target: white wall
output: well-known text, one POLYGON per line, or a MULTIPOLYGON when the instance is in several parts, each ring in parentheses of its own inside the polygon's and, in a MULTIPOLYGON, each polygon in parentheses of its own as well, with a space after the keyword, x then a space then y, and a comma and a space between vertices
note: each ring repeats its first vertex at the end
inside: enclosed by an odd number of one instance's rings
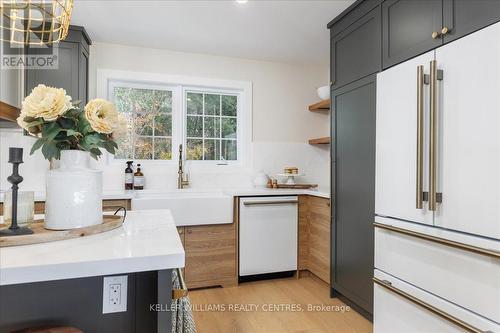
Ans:
MULTIPOLYGON (((250 186, 254 174, 260 170, 273 174, 280 173, 285 166, 297 166, 308 175, 303 181, 318 183, 323 187, 329 187, 329 147, 315 147, 307 144, 308 138, 326 136, 329 132, 329 119, 326 115, 307 112, 307 106, 317 101, 316 88, 328 82, 328 74, 324 67, 303 66, 199 54, 183 53, 164 50, 134 47, 101 43, 95 43, 91 48, 89 95, 93 99, 96 95, 96 69, 111 69, 193 76, 209 78, 249 81, 253 82, 253 127, 252 142, 253 162, 246 171, 230 172, 224 170, 208 173, 198 170, 191 171, 191 186, 196 187, 233 187, 250 186)), ((8 146, 24 146, 27 157, 32 139, 23 137, 21 131, 0 130, 0 189, 5 190, 9 185, 5 179, 11 171, 6 161, 8 146)), ((44 175, 48 165, 38 153, 34 156, 26 158, 26 163, 20 168, 25 177, 24 188, 43 192, 45 179, 44 175)), ((148 188, 153 189, 175 188, 176 179, 176 165, 162 166, 156 164, 144 168, 148 188)), ((104 190, 117 190, 123 188, 123 171, 125 166, 105 159, 96 165, 104 170, 104 190)), ((190 172, 189 162, 187 167, 190 172)))
POLYGON ((90 73, 90 97, 94 97, 96 93, 96 69, 101 68, 172 74, 221 79, 248 81, 253 82, 253 113, 254 141, 295 142, 305 143, 309 138, 328 134, 329 127, 324 115, 313 114, 307 111, 307 106, 317 101, 316 88, 328 83, 328 75, 324 67, 314 67, 267 62, 198 54, 176 52, 164 50, 124 46, 111 44, 96 43, 91 46, 90 73))

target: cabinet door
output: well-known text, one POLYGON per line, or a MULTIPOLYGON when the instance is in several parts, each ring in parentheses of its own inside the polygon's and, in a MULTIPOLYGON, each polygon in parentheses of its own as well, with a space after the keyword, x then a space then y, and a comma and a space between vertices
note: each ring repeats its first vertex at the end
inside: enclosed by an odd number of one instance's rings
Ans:
POLYGON ((335 195, 334 220, 332 235, 332 287, 371 314, 372 312, 373 288, 372 280, 373 272, 373 233, 375 186, 375 151, 376 89, 375 76, 373 75, 357 81, 333 92, 334 108, 334 123, 332 127, 336 153, 335 154, 333 185, 335 195))
POLYGON ((440 32, 442 28, 442 0, 385 0, 382 5, 383 67, 386 68, 423 53, 436 47, 442 44, 442 38, 432 39, 433 32, 440 32))
MULTIPOLYGON (((376 185, 375 210, 378 215, 427 224, 433 224, 433 215, 427 211, 427 205, 423 204, 423 209, 416 209, 417 142, 417 66, 424 65, 424 73, 429 73, 429 62, 434 59, 434 50, 425 54, 377 74, 377 124, 376 153, 376 185)), ((423 146, 423 180, 427 179, 427 161, 428 131, 425 130, 423 146)), ((428 124, 429 107, 428 98, 428 86, 424 86, 423 108, 424 118, 424 124, 428 124)), ((423 190, 427 191, 428 181, 423 181, 423 190)))
POLYGON ((89 55, 86 49, 81 46, 80 45, 79 66, 79 79, 78 83, 79 87, 79 94, 78 99, 81 100, 83 105, 87 104, 88 98, 88 87, 89 55))
POLYGON ((303 270, 308 269, 309 245, 309 207, 310 197, 306 195, 299 195, 298 214, 298 270, 303 270))
POLYGON ((330 236, 331 238, 330 226, 331 222, 330 217, 329 199, 314 197, 309 197, 309 255, 308 266, 310 271, 321 279, 330 284, 330 236))
POLYGON ((496 0, 477 0, 473 1, 467 0, 443 0, 443 27, 447 27, 448 31, 444 36, 445 43, 473 32, 496 22, 500 21, 500 1, 496 0))
POLYGON ((379 71, 381 67, 381 59, 380 51, 381 43, 380 20, 380 8, 378 7, 371 11, 340 33, 332 37, 331 42, 331 79, 333 84, 333 88, 336 89, 346 84, 379 71))
POLYGON ((221 225, 193 226, 185 228, 185 277, 188 288, 194 288, 226 284, 233 279, 236 279, 236 244, 234 224, 223 224, 221 225))
MULTIPOLYGON (((54 87, 66 89, 67 94, 71 96, 73 100, 79 100, 79 47, 77 43, 67 42, 60 42, 58 48, 58 70, 50 69, 34 69, 26 71, 26 95, 30 94, 31 90, 39 84, 43 84, 54 87)), ((30 53, 37 51, 30 51, 30 53)))
POLYGON ((436 60, 444 75, 441 87, 439 111, 440 133, 438 180, 438 191, 442 193, 443 198, 435 217, 435 225, 445 228, 500 239, 500 97, 500 22, 446 45, 436 50, 436 60))

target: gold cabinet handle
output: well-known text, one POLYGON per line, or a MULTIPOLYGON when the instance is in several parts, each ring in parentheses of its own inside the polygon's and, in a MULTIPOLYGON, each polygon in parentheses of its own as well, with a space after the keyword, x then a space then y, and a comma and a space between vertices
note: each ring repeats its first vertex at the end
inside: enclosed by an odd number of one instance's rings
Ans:
POLYGON ((449 31, 450 31, 448 27, 446 27, 446 26, 442 28, 441 33, 443 36, 449 33, 449 31))
POLYGON ((437 117, 437 63, 435 59, 430 62, 430 114, 429 125, 430 123, 429 138, 429 211, 435 211, 437 206, 437 198, 436 200, 437 192, 437 117))
POLYGON ((392 283, 386 280, 381 280, 375 277, 373 279, 374 283, 397 295, 418 306, 430 312, 455 325, 459 327, 467 332, 478 333, 485 333, 484 331, 438 308, 428 303, 423 301, 408 293, 393 286, 392 283))
POLYGON ((375 222, 373 227, 397 233, 426 241, 429 241, 437 244, 446 246, 460 250, 466 251, 500 260, 500 252, 494 249, 483 248, 459 242, 435 236, 398 227, 381 223, 375 222))
POLYGON ((423 209, 423 152, 424 130, 424 114, 423 110, 424 100, 424 94, 423 90, 424 84, 424 69, 423 65, 417 66, 417 126, 416 165, 416 209, 423 209))
POLYGON ((440 33, 436 31, 432 32, 432 36, 431 34, 432 39, 437 39, 441 37, 440 33))

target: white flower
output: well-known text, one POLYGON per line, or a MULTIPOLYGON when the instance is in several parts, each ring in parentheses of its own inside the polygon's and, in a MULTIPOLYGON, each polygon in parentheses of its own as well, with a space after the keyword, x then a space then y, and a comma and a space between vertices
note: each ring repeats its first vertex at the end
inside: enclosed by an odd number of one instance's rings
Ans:
POLYGON ((73 108, 71 101, 71 97, 67 95, 65 90, 46 86, 42 84, 40 84, 33 89, 30 95, 26 97, 22 104, 21 115, 22 117, 28 116, 34 118, 42 117, 46 121, 53 121, 63 114, 67 111, 73 108))
POLYGON ((99 133, 103 133, 108 134, 112 133, 117 125, 118 121, 118 113, 114 105, 110 102, 103 99, 94 99, 89 102, 84 108, 85 112, 85 117, 89 122, 93 130, 99 133))

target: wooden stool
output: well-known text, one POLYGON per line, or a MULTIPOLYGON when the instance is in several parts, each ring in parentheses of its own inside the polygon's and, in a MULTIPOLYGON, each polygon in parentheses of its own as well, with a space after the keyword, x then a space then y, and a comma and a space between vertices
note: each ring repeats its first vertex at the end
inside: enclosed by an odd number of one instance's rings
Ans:
POLYGON ((84 332, 80 330, 73 327, 65 326, 47 326, 43 327, 37 327, 29 328, 13 332, 11 333, 84 333, 84 332))

